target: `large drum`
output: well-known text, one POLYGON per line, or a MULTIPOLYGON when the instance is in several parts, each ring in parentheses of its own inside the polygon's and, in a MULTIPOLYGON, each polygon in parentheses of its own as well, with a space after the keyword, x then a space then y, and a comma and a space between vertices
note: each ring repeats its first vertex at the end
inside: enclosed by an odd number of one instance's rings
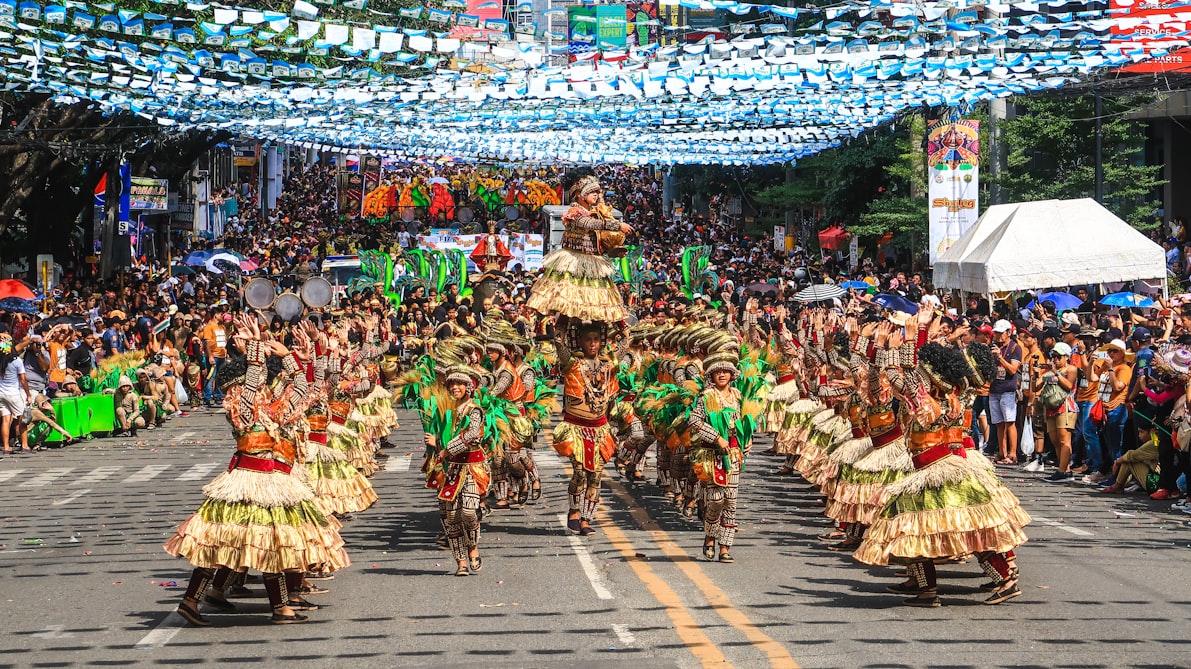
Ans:
POLYGON ((333 288, 331 284, 327 279, 320 277, 314 277, 307 280, 300 288, 300 293, 301 301, 307 306, 313 309, 317 309, 325 307, 331 303, 333 296, 333 288))
POLYGON ((270 309, 277 297, 277 293, 276 288, 272 282, 266 278, 258 277, 247 282, 244 286, 244 298, 246 303, 252 308, 261 310, 270 309))
POLYGON ((277 315, 284 321, 289 322, 301 315, 305 307, 303 300, 296 294, 288 291, 278 295, 274 303, 273 309, 277 315))

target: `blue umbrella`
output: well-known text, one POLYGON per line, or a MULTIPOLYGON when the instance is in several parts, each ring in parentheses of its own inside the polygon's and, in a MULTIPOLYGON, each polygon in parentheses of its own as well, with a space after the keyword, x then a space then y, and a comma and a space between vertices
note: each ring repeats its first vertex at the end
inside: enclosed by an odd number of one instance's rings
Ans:
POLYGON ((864 281, 852 280, 841 282, 840 286, 846 289, 852 289, 864 291, 869 289, 872 286, 864 281))
POLYGON ((0 300, 0 311, 6 311, 11 313, 36 314, 38 310, 33 301, 16 297, 9 297, 0 300))
POLYGON ((1108 295, 1101 299, 1100 303, 1108 306, 1127 307, 1150 307, 1154 306, 1153 300, 1146 296, 1130 292, 1121 292, 1108 295))
POLYGON ((209 251, 193 251, 184 258, 183 262, 185 265, 196 266, 205 265, 206 261, 214 254, 209 251))
POLYGON ((1060 312, 1078 309, 1082 305, 1083 301, 1071 294, 1066 292, 1057 291, 1055 292, 1048 292, 1038 293, 1034 301, 1027 305, 1027 308, 1032 308, 1038 303, 1048 301, 1054 301, 1056 310, 1060 312))
POLYGON ((918 307, 911 301, 901 296, 890 294, 878 294, 873 297, 873 302, 883 307, 896 311, 913 315, 918 313, 918 307))

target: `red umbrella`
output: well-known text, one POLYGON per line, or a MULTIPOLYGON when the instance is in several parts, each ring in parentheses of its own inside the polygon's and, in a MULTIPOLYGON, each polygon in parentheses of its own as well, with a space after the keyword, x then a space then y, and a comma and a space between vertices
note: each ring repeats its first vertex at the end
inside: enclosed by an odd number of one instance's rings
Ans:
POLYGON ((14 279, 0 280, 0 299, 11 297, 15 297, 28 300, 33 300, 37 299, 33 290, 26 284, 22 281, 14 279))

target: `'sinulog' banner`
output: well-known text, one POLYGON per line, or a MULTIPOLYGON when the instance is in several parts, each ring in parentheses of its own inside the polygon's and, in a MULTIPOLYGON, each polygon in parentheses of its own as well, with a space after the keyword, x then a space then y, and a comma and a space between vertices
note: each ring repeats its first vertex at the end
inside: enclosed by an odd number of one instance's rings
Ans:
POLYGON ((974 224, 978 217, 979 167, 979 121, 961 120, 956 122, 934 121, 928 124, 929 234, 929 256, 931 264, 974 224))

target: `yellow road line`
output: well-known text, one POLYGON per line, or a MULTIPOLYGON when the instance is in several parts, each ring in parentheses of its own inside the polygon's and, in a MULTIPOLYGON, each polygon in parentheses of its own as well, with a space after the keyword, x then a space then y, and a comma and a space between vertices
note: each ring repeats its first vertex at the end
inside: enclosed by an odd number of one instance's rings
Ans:
POLYGON ((718 615, 744 635, 752 645, 764 653, 773 669, 800 669, 798 665, 783 645, 767 635, 759 628, 741 611, 732 605, 727 595, 703 571, 698 564, 661 529, 642 506, 632 497, 624 486, 616 480, 607 479, 610 488, 629 508, 630 513, 639 526, 650 533, 654 541, 668 558, 699 588, 718 615))
POLYGON ((619 551, 635 574, 656 600, 664 606, 667 614, 673 623, 675 632, 704 668, 730 669, 732 666, 720 650, 701 629, 690 613, 683 605, 678 595, 648 564, 637 557, 637 552, 624 533, 605 513, 600 512, 597 521, 609 542, 619 551))

